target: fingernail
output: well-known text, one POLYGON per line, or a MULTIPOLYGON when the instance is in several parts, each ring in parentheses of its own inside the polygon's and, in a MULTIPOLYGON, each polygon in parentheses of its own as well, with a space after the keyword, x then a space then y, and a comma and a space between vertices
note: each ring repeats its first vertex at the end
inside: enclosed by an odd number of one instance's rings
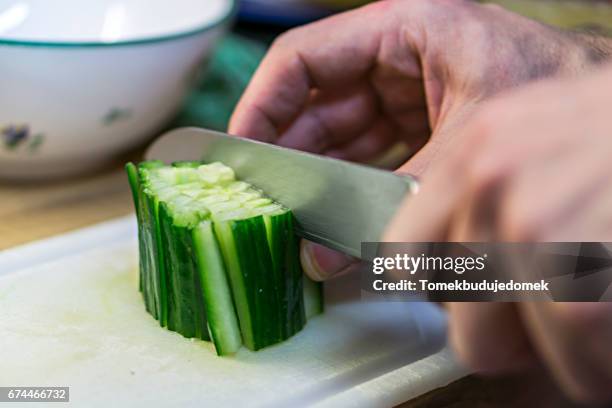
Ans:
POLYGON ((303 241, 301 245, 300 257, 304 271, 311 279, 321 281, 335 275, 344 270, 354 261, 349 257, 338 252, 317 244, 307 241, 303 241))
POLYGON ((314 258, 313 249, 311 244, 307 242, 301 242, 300 258, 301 262, 304 273, 309 277, 314 280, 319 281, 323 280, 323 275, 321 270, 318 264, 314 258))

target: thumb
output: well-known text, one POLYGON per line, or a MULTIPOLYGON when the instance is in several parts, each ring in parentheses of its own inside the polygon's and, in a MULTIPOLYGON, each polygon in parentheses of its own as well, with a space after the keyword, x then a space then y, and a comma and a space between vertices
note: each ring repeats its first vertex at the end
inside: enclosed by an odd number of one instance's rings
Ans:
POLYGON ((358 264, 358 260, 354 258, 323 246, 309 241, 303 240, 301 243, 300 256, 302 267, 305 273, 312 279, 316 281, 323 281, 333 277, 348 273, 354 269, 358 264))

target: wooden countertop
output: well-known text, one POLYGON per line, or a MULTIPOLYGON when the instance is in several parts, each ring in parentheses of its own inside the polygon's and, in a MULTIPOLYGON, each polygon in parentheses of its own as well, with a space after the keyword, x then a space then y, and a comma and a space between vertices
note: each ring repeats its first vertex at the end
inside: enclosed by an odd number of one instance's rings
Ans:
MULTIPOLYGON (((141 154, 137 152, 120 159, 100 172, 57 182, 16 184, 0 184, 0 250, 35 240, 41 239, 106 220, 128 214, 133 211, 130 191, 122 165, 131 158, 137 160, 141 154)), ((564 407, 573 405, 566 401, 552 383, 549 376, 541 369, 529 373, 498 378, 484 378, 469 376, 445 387, 431 392, 401 406, 405 408, 436 407, 512 407, 519 406, 564 407)))
MULTIPOLYGON (((80 176, 66 180, 43 183, 0 183, 0 250, 35 240, 40 239, 128 214, 133 211, 132 199, 123 166, 123 157, 102 171, 88 175, 80 176)), ((137 158, 140 154, 134 154, 137 158)))

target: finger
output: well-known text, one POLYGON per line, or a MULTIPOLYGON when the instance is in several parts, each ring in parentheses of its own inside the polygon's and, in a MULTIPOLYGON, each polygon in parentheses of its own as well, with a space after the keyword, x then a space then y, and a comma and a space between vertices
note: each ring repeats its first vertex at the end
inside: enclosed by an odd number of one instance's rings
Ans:
MULTIPOLYGON (((499 201, 497 225, 499 238, 505 241, 595 241, 599 239, 592 233, 602 231, 598 227, 602 220, 611 219, 604 213, 597 211, 609 195, 610 189, 610 176, 606 173, 602 174, 599 170, 607 165, 608 157, 598 160, 597 154, 590 153, 584 157, 581 153, 582 146, 559 147, 549 146, 534 158, 524 158, 520 163, 513 159, 513 177, 507 181, 507 193, 504 200, 499 201), (550 183, 560 174, 565 174, 565 183, 550 183), (533 197, 549 197, 549 200, 538 200, 533 197), (590 160, 583 160, 588 155, 590 160)), ((500 151, 506 144, 499 144, 492 149, 500 151)), ((505 152, 512 156, 511 146, 505 152)))
MULTIPOLYGON (((464 195, 464 180, 455 178, 456 174, 460 174, 463 169, 461 162, 462 156, 452 158, 438 167, 421 185, 417 195, 407 197, 398 210, 387 227, 383 236, 383 241, 390 242, 432 242, 444 240, 448 231, 448 227, 453 217, 455 210, 461 202, 464 195)), ((409 165, 403 165, 395 172, 419 175, 416 168, 409 165)), ((422 150, 430 147, 430 142, 422 150)))
POLYGON ((364 132, 378 116, 376 98, 369 88, 365 85, 353 88, 348 91, 330 93, 320 92, 315 96, 313 101, 278 139, 277 144, 283 146, 315 153, 321 153, 331 146, 346 143, 356 136, 364 132))
POLYGON ((325 155, 339 159, 360 162, 371 160, 390 148, 394 144, 398 141, 396 128, 383 119, 379 119, 373 126, 354 140, 347 143, 343 146, 332 148, 326 151, 325 155))
POLYGON ((500 239, 494 228, 496 223, 499 203, 505 195, 504 186, 502 182, 497 183, 493 183, 488 186, 482 186, 479 193, 473 194, 467 194, 455 210, 453 221, 449 226, 447 233, 447 240, 453 242, 485 242, 494 241, 500 239))
POLYGON ((575 399, 586 402, 604 401, 612 397, 610 385, 612 378, 611 366, 612 360, 609 346, 612 342, 612 303, 599 303, 594 306, 587 306, 569 303, 524 302, 520 304, 522 316, 528 327, 533 342, 539 353, 547 362, 553 374, 561 384, 575 399))
POLYGON ((510 303, 455 303, 448 303, 449 317, 449 336, 451 344, 460 359, 470 367, 480 372, 489 373, 512 371, 522 368, 534 362, 534 357, 529 340, 522 325, 514 304, 510 303))
MULTIPOLYGON (((461 136, 466 143, 453 150, 444 161, 439 161, 437 167, 426 175, 417 195, 408 196, 387 227, 384 240, 395 242, 427 242, 449 240, 450 234, 455 232, 455 224, 460 224, 460 214, 472 211, 466 204, 482 204, 488 210, 496 208, 494 203, 502 199, 500 192, 504 193, 503 184, 509 171, 506 165, 495 152, 490 153, 484 143, 479 143, 479 133, 467 128, 465 134, 461 136)), ((422 168, 413 166, 413 157, 395 172, 421 175, 422 168)), ((416 154, 438 154, 437 141, 432 139, 416 154)), ((473 232, 481 237, 486 236, 488 225, 477 225, 467 228, 463 227, 463 231, 473 232)), ((480 220, 477 213, 473 215, 472 221, 480 220)))
POLYGON ((311 89, 337 89, 362 80, 375 64, 383 28, 388 27, 389 21, 384 22, 385 18, 384 7, 376 6, 369 6, 350 12, 337 15, 306 26, 291 30, 276 41, 260 65, 236 108, 230 122, 229 131, 233 134, 251 137, 267 141, 275 140, 280 130, 289 125, 307 103, 311 89), (342 26, 342 30, 337 30, 338 26, 342 26))
MULTIPOLYGON (((599 171, 609 165, 609 156, 606 149, 593 149, 593 142, 589 143, 579 143, 575 146, 570 146, 565 156, 553 151, 547 161, 534 161, 533 166, 538 166, 529 174, 536 174, 536 177, 526 175, 515 181, 515 193, 504 209, 509 219, 511 211, 520 210, 525 214, 533 214, 528 219, 524 219, 522 223, 539 229, 541 235, 535 238, 547 241, 608 241, 612 235, 612 216, 609 209, 612 204, 612 187, 609 173, 599 171), (549 202, 526 200, 523 197, 533 197, 538 195, 555 198, 549 202), (553 179, 560 174, 565 174, 565 183, 550 183, 545 181, 553 179), (569 184, 573 188, 566 188, 569 184)), ((506 224, 505 230, 512 232, 512 226, 506 224)), ((512 222, 510 218, 506 223, 512 222)))
POLYGON ((482 119, 473 119, 461 127, 462 120, 471 116, 473 108, 467 107, 461 109, 452 116, 446 116, 445 122, 438 127, 437 134, 406 163, 395 171, 399 173, 406 173, 424 177, 418 195, 407 197, 387 228, 385 236, 385 241, 424 242, 447 240, 452 225, 457 221, 462 204, 467 202, 476 203, 486 200, 501 200, 497 193, 504 191, 500 188, 511 170, 507 160, 503 160, 506 156, 505 150, 491 149, 491 131, 489 125, 483 125, 482 119), (444 160, 437 160, 437 166, 428 171, 429 164, 445 154, 444 160), (450 134, 454 135, 450 141, 450 134))
POLYGON ((567 242, 578 241, 607 242, 612 241, 612 215, 610 211, 612 207, 612 186, 608 186, 607 191, 602 192, 597 199, 592 201, 589 205, 580 210, 584 214, 588 214, 588 217, 573 217, 569 218, 562 223, 555 223, 542 240, 547 241, 567 242))
POLYGON ((335 276, 340 276, 353 270, 357 265, 358 261, 354 258, 315 243, 309 241, 303 240, 301 244, 300 255, 302 266, 305 273, 312 279, 316 281, 323 281, 335 276))

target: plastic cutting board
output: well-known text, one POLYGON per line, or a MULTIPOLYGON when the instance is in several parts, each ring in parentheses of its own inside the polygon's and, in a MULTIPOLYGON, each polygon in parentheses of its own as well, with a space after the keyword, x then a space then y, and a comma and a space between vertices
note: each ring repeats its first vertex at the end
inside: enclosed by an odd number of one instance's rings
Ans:
POLYGON ((345 299, 359 277, 350 277, 332 282, 326 286, 327 312, 310 320, 304 330, 286 342, 255 353, 243 349, 234 357, 218 358, 209 343, 190 340, 162 328, 145 311, 137 286, 137 247, 135 218, 127 217, 5 251, 0 254, 0 386, 70 386, 70 406, 103 407, 210 407, 237 406, 294 407, 298 406, 361 407, 394 406, 466 375, 445 347, 445 315, 434 306, 426 303, 370 303, 345 299))

